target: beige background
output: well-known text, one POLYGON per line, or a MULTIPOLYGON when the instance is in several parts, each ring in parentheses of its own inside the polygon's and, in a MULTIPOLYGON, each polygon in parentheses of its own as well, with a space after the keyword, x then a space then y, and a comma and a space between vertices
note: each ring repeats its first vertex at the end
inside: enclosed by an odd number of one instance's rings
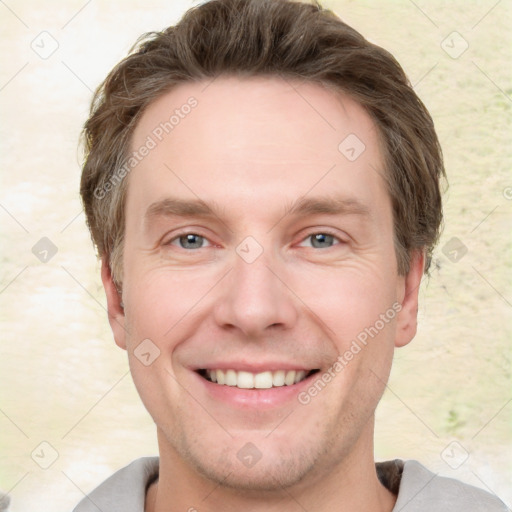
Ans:
MULTIPOLYGON (((142 32, 162 28, 176 21, 191 3, 183 1, 66 1, 7 0, 0 3, 2 67, 0 73, 1 139, 2 143, 0 205, 1 238, 0 303, 1 310, 0 405, 0 489, 12 495, 12 511, 64 512, 115 470, 139 456, 157 453, 154 426, 140 403, 129 376, 126 356, 112 341, 97 264, 85 225, 78 194, 80 170, 77 137, 87 114, 91 92, 142 32), (31 249, 42 237, 48 237, 59 250, 47 263, 39 262, 31 249)), ((512 402, 510 332, 511 307, 511 235, 512 189, 510 136, 512 83, 510 74, 512 10, 511 1, 334 1, 324 2, 367 37, 391 51, 402 64, 433 116, 443 145, 450 184, 445 197, 446 228, 435 258, 433 275, 422 287, 419 334, 413 343, 397 352, 392 378, 377 415, 376 458, 417 458, 434 471, 492 491, 511 506, 512 457, 511 444, 512 402), (467 254, 449 252, 455 236, 467 247, 467 254), (454 59, 467 42, 467 50, 454 59)))

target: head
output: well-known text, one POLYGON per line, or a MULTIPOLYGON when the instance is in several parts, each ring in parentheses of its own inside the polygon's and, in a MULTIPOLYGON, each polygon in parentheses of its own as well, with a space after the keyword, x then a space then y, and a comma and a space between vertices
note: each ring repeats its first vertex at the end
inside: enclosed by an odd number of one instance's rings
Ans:
POLYGON ((440 147, 429 115, 394 58, 319 5, 281 0, 214 0, 189 11, 176 26, 145 36, 126 59, 117 65, 97 91, 84 132, 86 152, 81 188, 88 224, 100 257, 115 341, 128 351, 133 376, 142 399, 159 428, 161 450, 188 469, 232 487, 264 489, 301 482, 309 475, 332 469, 336 462, 370 450, 373 415, 389 373, 394 347, 408 343, 415 334, 418 287, 439 234, 442 216, 439 182, 444 172, 440 147), (279 380, 283 369, 302 382, 264 391, 243 390, 210 382, 211 378, 245 379, 216 369, 243 371, 279 380), (262 456, 256 467, 243 466, 243 450, 254 450, 262 456))

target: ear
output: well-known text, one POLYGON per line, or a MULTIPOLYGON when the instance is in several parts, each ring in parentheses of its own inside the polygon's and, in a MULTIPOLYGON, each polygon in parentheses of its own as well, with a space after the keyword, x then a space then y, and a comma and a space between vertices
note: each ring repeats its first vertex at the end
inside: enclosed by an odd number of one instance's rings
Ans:
POLYGON ((126 350, 126 341, 125 316, 121 296, 113 279, 110 266, 108 262, 108 257, 102 258, 101 272, 101 276, 107 299, 107 305, 108 317, 115 341, 118 346, 126 350))
POLYGON ((407 274, 399 279, 398 293, 397 295, 401 305, 401 309, 397 317, 397 329, 395 341, 395 346, 400 347, 404 346, 410 342, 416 334, 417 330, 417 323, 418 303, 419 289, 424 272, 425 258, 425 252, 419 249, 411 254, 410 268, 407 274))

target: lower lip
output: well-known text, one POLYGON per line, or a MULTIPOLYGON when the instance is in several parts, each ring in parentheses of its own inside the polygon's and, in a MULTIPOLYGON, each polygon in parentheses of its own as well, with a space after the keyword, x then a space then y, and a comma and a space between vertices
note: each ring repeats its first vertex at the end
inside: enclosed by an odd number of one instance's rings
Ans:
POLYGON ((264 389, 243 389, 233 386, 221 385, 211 382, 195 372, 194 373, 206 390, 206 392, 216 400, 223 402, 235 407, 251 409, 257 408, 262 409, 268 409, 281 407, 293 401, 297 401, 298 394, 305 388, 309 386, 316 373, 311 375, 297 384, 287 386, 275 387, 264 389))

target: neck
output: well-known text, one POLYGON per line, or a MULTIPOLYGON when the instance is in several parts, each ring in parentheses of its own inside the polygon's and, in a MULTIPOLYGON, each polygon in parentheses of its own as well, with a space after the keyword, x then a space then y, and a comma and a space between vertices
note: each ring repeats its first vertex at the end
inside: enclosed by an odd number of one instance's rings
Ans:
POLYGON ((370 421, 351 452, 332 465, 325 464, 298 484, 267 493, 248 493, 225 487, 209 480, 194 470, 175 451, 159 430, 158 435, 160 454, 160 464, 159 479, 148 490, 146 501, 146 512, 173 512, 177 511, 226 512, 245 510, 252 512, 296 512, 302 510, 352 512, 356 511, 391 512, 397 498, 378 481, 373 458, 373 421, 370 421))

